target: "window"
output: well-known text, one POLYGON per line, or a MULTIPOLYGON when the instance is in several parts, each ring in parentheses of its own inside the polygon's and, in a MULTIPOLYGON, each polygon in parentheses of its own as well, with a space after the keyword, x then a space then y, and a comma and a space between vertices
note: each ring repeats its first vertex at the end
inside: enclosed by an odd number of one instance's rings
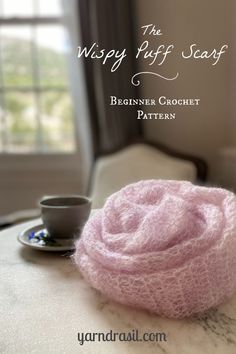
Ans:
POLYGON ((62 22, 62 12, 59 0, 0 0, 0 153, 48 153, 59 152, 63 153, 75 151, 74 121, 72 105, 68 87, 68 77, 66 57, 68 53, 69 44, 66 38, 66 32, 62 22))

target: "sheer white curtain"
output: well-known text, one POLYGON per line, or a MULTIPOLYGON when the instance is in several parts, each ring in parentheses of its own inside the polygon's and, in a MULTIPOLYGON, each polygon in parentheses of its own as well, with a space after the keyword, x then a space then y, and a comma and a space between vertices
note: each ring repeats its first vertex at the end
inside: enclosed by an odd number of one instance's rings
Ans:
POLYGON ((83 62, 77 59, 77 47, 81 44, 80 34, 78 0, 61 0, 65 16, 65 22, 68 32, 68 58, 70 82, 75 111, 75 122, 79 153, 82 177, 83 189, 86 192, 93 160, 93 153, 90 122, 89 115, 88 100, 85 87, 85 79, 83 62))

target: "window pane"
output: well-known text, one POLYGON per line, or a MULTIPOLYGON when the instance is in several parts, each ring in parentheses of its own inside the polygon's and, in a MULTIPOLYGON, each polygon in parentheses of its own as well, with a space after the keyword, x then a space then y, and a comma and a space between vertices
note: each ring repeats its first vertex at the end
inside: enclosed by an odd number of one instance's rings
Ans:
POLYGON ((31 48, 31 31, 29 26, 10 26, 1 29, 2 56, 2 60, 3 80, 5 86, 23 86, 32 85, 32 71, 31 48))
POLYGON ((67 45, 66 42, 65 32, 63 28, 59 26, 42 26, 37 28, 37 39, 39 60, 40 82, 40 86, 60 86, 64 87, 68 85, 68 76, 66 58, 67 45))
POLYGON ((35 151, 36 142, 37 134, 37 124, 35 116, 36 111, 35 106, 35 102, 34 97, 32 93, 25 93, 16 92, 12 93, 5 94, 6 110, 7 118, 8 152, 15 152, 19 153, 24 152, 30 152, 35 151))
POLYGON ((73 114, 70 96, 65 92, 46 92, 41 95, 41 113, 43 136, 43 144, 45 151, 60 151, 69 152, 75 150, 75 144, 73 120, 73 114))
POLYGON ((3 12, 4 16, 22 16, 20 17, 24 16, 24 17, 28 16, 33 15, 33 0, 3 0, 3 12))
POLYGON ((59 0, 39 0, 39 14, 43 16, 56 16, 61 15, 62 10, 61 9, 61 1, 59 0))

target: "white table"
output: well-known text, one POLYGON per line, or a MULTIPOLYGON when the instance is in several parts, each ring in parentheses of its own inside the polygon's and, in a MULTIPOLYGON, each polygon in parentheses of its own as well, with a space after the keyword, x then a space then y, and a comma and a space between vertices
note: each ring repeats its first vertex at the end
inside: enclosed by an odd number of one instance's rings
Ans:
POLYGON ((0 232, 0 291, 1 296, 0 305, 0 353, 14 354, 28 354, 32 353, 49 354, 101 354, 150 354, 154 353, 189 354, 236 354, 236 297, 217 310, 211 310, 207 315, 181 320, 170 320, 126 307, 110 301, 91 288, 84 280, 67 255, 49 253, 32 250, 23 246, 17 242, 17 234, 27 226, 37 224, 39 220, 16 226, 0 232), (140 333, 149 332, 165 332, 167 336, 167 342, 88 342, 81 346, 77 340, 77 332, 107 332, 111 330, 115 332, 128 332, 134 329, 138 329, 140 333))

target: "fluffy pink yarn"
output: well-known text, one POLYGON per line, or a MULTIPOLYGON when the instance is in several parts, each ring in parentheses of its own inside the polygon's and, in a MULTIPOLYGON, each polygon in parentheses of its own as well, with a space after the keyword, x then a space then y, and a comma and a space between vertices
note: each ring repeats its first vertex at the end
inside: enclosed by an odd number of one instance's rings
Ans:
POLYGON ((81 239, 77 243, 74 258, 83 275, 93 287, 112 299, 124 304, 145 309, 158 314, 172 318, 179 318, 206 310, 221 303, 231 296, 236 289, 236 198, 234 194, 224 189, 200 187, 187 182, 179 181, 149 180, 129 185, 109 197, 103 208, 86 223, 81 239))

